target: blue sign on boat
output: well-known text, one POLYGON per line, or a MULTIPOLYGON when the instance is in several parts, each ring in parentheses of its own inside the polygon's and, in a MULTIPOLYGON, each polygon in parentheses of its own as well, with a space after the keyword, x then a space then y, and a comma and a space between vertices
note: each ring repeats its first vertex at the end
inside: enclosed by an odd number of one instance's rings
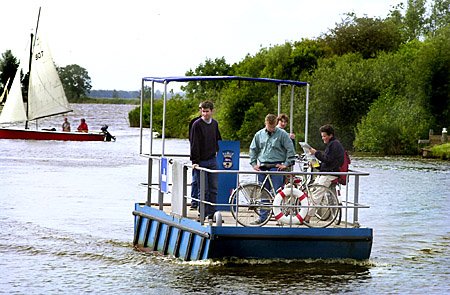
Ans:
POLYGON ((161 178, 161 191, 164 193, 168 193, 168 178, 167 173, 168 175, 167 162, 167 158, 163 157, 161 159, 161 174, 160 172, 161 178))

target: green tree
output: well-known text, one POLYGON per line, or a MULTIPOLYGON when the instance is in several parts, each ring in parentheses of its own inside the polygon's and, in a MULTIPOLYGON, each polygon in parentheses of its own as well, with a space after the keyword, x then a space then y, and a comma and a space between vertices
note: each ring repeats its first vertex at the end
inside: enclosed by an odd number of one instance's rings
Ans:
POLYGON ((323 38, 334 54, 341 55, 348 53, 357 53, 361 54, 363 58, 371 58, 375 57, 379 51, 387 51, 385 52, 395 51, 403 41, 401 31, 397 24, 393 21, 376 18, 370 18, 366 17, 358 18, 354 13, 349 13, 344 20, 327 34, 323 38))
POLYGON ((399 96, 388 90, 385 94, 381 96, 377 100, 370 108, 368 113, 357 126, 357 132, 354 144, 356 150, 361 151, 384 154, 415 154, 417 151, 417 140, 423 133, 427 131, 431 120, 430 116, 422 106, 416 101, 409 99, 405 96, 399 96))
POLYGON ((380 86, 375 82, 373 71, 373 59, 363 59, 360 54, 348 54, 343 56, 326 59, 321 60, 317 69, 311 77, 310 113, 315 115, 310 116, 309 133, 316 137, 311 137, 311 142, 315 144, 320 144, 320 137, 316 136, 321 125, 328 123, 334 125, 338 136, 347 149, 351 149, 354 138, 354 128, 364 114, 366 114, 371 104, 380 95, 380 86))
POLYGON ((253 56, 248 53, 243 60, 237 64, 234 64, 232 68, 235 75, 240 76, 256 77, 260 77, 260 73, 264 70, 265 66, 266 66, 265 59, 268 49, 266 48, 261 48, 260 51, 253 56))
POLYGON ((289 79, 291 76, 291 65, 290 65, 292 53, 292 47, 291 43, 287 42, 282 45, 277 45, 272 47, 266 52, 264 60, 264 67, 257 77, 264 77, 278 79, 289 79))
POLYGON ((238 133, 245 119, 246 113, 255 103, 261 103, 265 108, 265 115, 270 112, 274 112, 277 90, 277 85, 270 83, 256 83, 244 81, 234 81, 232 82, 228 82, 230 85, 221 92, 221 97, 226 98, 221 100, 219 104, 216 105, 216 118, 220 123, 221 133, 223 138, 236 140, 241 138, 238 133))
MULTIPOLYGON (((188 125, 193 113, 198 111, 198 103, 195 103, 193 99, 184 99, 178 95, 175 96, 167 100, 165 128, 165 137, 170 138, 188 138, 188 125)), ((161 132, 163 119, 162 115, 163 105, 163 99, 158 99, 154 101, 153 108, 153 130, 156 131, 161 132)), ((129 112, 130 127, 138 127, 140 123, 139 119, 140 115, 140 107, 138 107, 129 112)), ((150 124, 150 105, 147 101, 143 107, 143 127, 149 128, 150 124)))
POLYGON ((304 71, 310 75, 317 67, 319 59, 325 57, 327 51, 325 42, 321 40, 315 40, 303 39, 298 42, 294 42, 292 53, 290 59, 291 59, 290 64, 291 79, 299 79, 304 71))
POLYGON ((75 64, 70 65, 65 66, 67 67, 58 68, 58 72, 65 91, 67 97, 71 100, 76 101, 86 96, 92 88, 91 83, 91 79, 88 74, 87 70, 80 66, 75 64))
POLYGON ((423 36, 426 30, 426 15, 425 17, 426 7, 425 9, 426 0, 408 0, 407 8, 404 19, 405 29, 407 37, 409 41, 416 39, 418 39, 423 36))
POLYGON ((267 114, 266 108, 261 102, 257 102, 245 112, 245 117, 240 129, 237 133, 243 147, 249 147, 255 133, 259 130, 264 127, 264 121, 267 114))
MULTIPOLYGON (((200 81, 196 82, 189 82, 186 86, 182 86, 181 90, 186 92, 186 95, 191 98, 197 99, 198 101, 205 100, 207 97, 211 100, 215 100, 215 99, 222 88, 226 85, 227 81, 200 81)), ((186 72, 186 76, 216 76, 231 75, 231 66, 227 64, 225 58, 223 57, 221 58, 217 58, 213 60, 209 58, 205 60, 204 64, 200 64, 194 71, 190 70, 186 72)))
POLYGON ((421 43, 420 49, 410 68, 411 78, 409 95, 416 97, 422 102, 422 105, 428 109, 435 119, 435 125, 429 126, 439 130, 444 127, 448 127, 450 123, 450 30, 450 25, 447 26, 437 31, 435 37, 428 39, 421 43))
POLYGON ((450 24, 450 0, 434 0, 434 4, 431 9, 431 12, 428 23, 429 23, 429 30, 432 34, 433 35, 439 30, 450 24))
POLYGON ((11 85, 17 70, 19 66, 19 62, 16 57, 12 54, 11 50, 6 50, 2 55, 0 61, 0 94, 3 93, 4 87, 5 87, 8 80, 10 78, 8 92, 11 87, 11 85))

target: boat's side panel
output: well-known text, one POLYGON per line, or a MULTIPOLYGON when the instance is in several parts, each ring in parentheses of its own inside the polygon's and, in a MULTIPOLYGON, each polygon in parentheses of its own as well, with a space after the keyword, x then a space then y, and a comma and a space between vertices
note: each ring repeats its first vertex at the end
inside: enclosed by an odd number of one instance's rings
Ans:
POLYGON ((251 233, 246 233, 246 228, 241 228, 239 233, 232 228, 222 227, 214 227, 212 235, 213 238, 210 247, 210 258, 219 258, 225 255, 241 258, 270 258, 303 259, 313 258, 340 259, 345 258, 361 260, 369 259, 372 245, 372 229, 364 228, 322 228, 318 229, 308 228, 261 228, 253 229, 251 233))
POLYGON ((210 227, 205 227, 194 221, 188 219, 180 218, 168 215, 162 211, 146 206, 136 204, 135 209, 135 234, 134 245, 139 249, 145 251, 156 251, 165 255, 169 255, 180 258, 184 260, 200 260, 208 258, 208 251, 210 242, 209 238, 210 234, 210 227))
POLYGON ((135 217, 135 232, 134 245, 139 249, 146 251, 156 251, 186 260, 199 260, 213 258, 235 257, 242 258, 283 258, 288 259, 327 258, 346 258, 362 260, 370 257, 372 242, 372 229, 364 228, 319 228, 259 227, 255 228, 226 226, 203 226, 196 222, 186 218, 179 218, 171 216, 160 210, 140 204, 136 204, 134 213, 135 217))
POLYGON ((53 131, 37 130, 28 130, 0 128, 0 139, 15 139, 38 140, 50 140, 73 141, 104 141, 105 136, 101 133, 88 133, 66 132, 53 131))

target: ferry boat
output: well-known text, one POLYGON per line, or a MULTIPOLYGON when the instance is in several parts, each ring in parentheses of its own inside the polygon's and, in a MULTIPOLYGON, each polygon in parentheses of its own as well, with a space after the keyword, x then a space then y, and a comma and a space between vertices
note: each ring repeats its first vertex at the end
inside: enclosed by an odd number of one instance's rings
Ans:
MULTIPOLYGON (((165 113, 163 116, 160 153, 155 153, 153 147, 153 138, 149 136, 149 147, 143 148, 144 137, 141 125, 140 155, 148 160, 147 200, 134 205, 134 235, 133 244, 136 249, 147 252, 156 252, 188 261, 235 258, 254 259, 349 259, 364 260, 370 258, 374 231, 370 228, 361 226, 358 219, 360 210, 370 207, 359 202, 359 179, 369 174, 359 171, 339 172, 346 174, 349 181, 342 191, 340 208, 341 216, 339 224, 334 223, 326 228, 312 228, 305 225, 288 222, 281 223, 273 217, 265 226, 243 226, 237 222, 231 211, 234 205, 229 203, 229 196, 238 185, 259 173, 268 173, 239 168, 244 161, 248 161, 248 157, 241 155, 239 142, 221 141, 218 156, 218 170, 211 170, 200 168, 200 213, 188 209, 191 201, 189 176, 193 168, 189 159, 189 155, 165 153, 165 113), (205 173, 217 173, 219 177, 219 189, 216 206, 217 211, 213 222, 204 222, 205 173)), ((167 103, 167 87, 169 83, 208 81, 244 81, 255 83, 271 83, 278 92, 278 113, 280 111, 282 87, 290 87, 290 117, 293 118, 294 87, 306 88, 305 142, 307 141, 308 117, 309 84, 305 82, 264 78, 256 78, 233 76, 184 76, 180 77, 142 77, 142 89, 146 83, 151 83, 151 90, 154 91, 156 83, 164 85, 164 111, 167 103)), ((313 175, 319 173, 293 170, 284 174, 299 175, 313 175)), ((152 106, 154 94, 150 100, 152 106)), ((141 97, 141 109, 144 102, 141 97)), ((303 202, 298 207, 304 206, 303 202)))

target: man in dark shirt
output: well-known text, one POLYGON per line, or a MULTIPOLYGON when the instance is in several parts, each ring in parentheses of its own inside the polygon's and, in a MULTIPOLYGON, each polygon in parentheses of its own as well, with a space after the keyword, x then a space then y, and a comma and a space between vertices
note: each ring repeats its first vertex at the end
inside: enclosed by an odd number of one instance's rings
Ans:
MULTIPOLYGON (((321 162, 320 167, 320 172, 340 172, 339 167, 343 164, 344 158, 344 154, 345 150, 341 143, 335 138, 334 134, 334 130, 332 126, 327 124, 319 128, 321 135, 322 140, 326 145, 325 151, 319 151, 313 148, 310 148, 310 153, 314 155, 321 162)), ((330 187, 331 183, 338 177, 335 175, 318 175, 313 183, 317 184, 322 185, 326 187, 330 187)), ((318 200, 322 197, 325 190, 321 193, 318 189, 313 197, 319 204, 318 200)), ((310 216, 314 216, 315 212, 315 208, 309 210, 307 217, 305 219, 306 222, 309 222, 310 216)))
MULTIPOLYGON (((221 138, 218 126, 218 122, 212 118, 212 115, 214 106, 212 102, 208 101, 204 101, 201 105, 201 118, 195 121, 192 126, 190 141, 190 158, 194 167, 194 173, 196 174, 198 184, 200 184, 200 171, 195 168, 197 166, 213 170, 217 170, 216 156, 219 149, 218 142, 221 138)), ((216 203, 218 186, 218 175, 214 173, 206 173, 205 201, 216 203)), ((205 204, 205 215, 210 220, 212 220, 216 210, 214 205, 205 204)))

